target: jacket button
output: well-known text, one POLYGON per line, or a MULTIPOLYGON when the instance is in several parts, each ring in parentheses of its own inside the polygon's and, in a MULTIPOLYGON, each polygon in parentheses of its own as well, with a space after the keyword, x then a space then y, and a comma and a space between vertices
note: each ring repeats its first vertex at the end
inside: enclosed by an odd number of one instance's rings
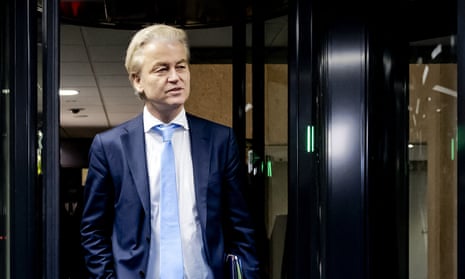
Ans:
POLYGON ((146 240, 149 244, 150 242, 150 237, 148 236, 147 235, 146 240))
POLYGON ((139 274, 141 278, 145 278, 145 272, 141 270, 140 272, 139 270, 139 274))

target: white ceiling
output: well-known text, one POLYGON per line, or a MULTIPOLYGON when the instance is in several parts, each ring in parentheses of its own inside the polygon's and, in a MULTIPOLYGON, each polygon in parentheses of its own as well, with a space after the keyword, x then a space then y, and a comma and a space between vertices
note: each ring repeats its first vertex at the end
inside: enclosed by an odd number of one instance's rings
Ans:
MULTIPOLYGON (((124 66, 125 51, 130 39, 135 31, 66 25, 61 25, 60 57, 61 61, 60 68, 61 81, 59 86, 64 89, 78 89, 81 94, 73 96, 61 96, 61 137, 72 138, 92 137, 96 132, 110 128, 131 118, 140 113, 143 105, 133 93, 124 66), (78 114, 72 111, 78 109, 78 114)), ((221 28, 197 29, 188 29, 187 31, 191 47, 232 47, 232 30, 229 26, 221 28)), ((287 18, 283 17, 268 21, 265 28, 266 38, 265 46, 287 46, 287 18)), ((247 34, 251 34, 249 25, 247 34)), ((250 46, 250 37, 246 42, 250 46)))
POLYGON ((102 130, 118 124, 134 116, 140 111, 142 103, 133 95, 124 67, 124 52, 132 33, 131 31, 83 27, 64 25, 61 28, 61 38, 60 55, 61 59, 60 70, 61 77, 60 88, 65 89, 79 89, 79 95, 61 97, 61 118, 62 136, 71 137, 91 137, 96 130, 102 130), (80 109, 79 113, 73 113, 71 109, 80 109), (90 134, 83 134, 86 130, 90 134))

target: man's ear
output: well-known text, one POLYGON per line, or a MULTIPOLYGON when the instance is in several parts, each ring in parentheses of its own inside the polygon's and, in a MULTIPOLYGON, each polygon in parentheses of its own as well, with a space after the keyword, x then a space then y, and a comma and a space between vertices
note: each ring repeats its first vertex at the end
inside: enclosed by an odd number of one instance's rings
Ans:
POLYGON ((138 74, 134 73, 132 74, 131 75, 131 81, 135 90, 139 92, 143 92, 143 89, 140 82, 140 78, 138 74))

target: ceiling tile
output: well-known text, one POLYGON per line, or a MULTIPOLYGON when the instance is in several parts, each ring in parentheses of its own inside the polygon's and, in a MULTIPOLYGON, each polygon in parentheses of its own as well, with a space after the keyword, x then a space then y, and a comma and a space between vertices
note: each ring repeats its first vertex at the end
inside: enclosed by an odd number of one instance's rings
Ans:
POLYGON ((108 29, 101 28, 83 27, 82 32, 86 43, 90 46, 96 46, 101 45, 105 46, 112 45, 122 45, 127 46, 135 31, 130 30, 108 29))
POLYGON ((102 103, 99 97, 93 97, 91 98, 78 98, 70 100, 62 99, 60 103, 61 105, 62 110, 68 110, 72 108, 84 108, 86 109, 93 106, 102 106, 102 103))
POLYGON ((62 24, 60 27, 60 39, 61 45, 71 45, 69 44, 76 45, 84 45, 84 43, 82 39, 81 31, 81 27, 74 25, 70 25, 62 24))
POLYGON ((221 27, 219 28, 192 29, 186 31, 188 35, 190 47, 206 47, 204 46, 213 47, 232 47, 232 27, 221 27))
POLYGON ((126 76, 127 84, 126 86, 114 87, 110 86, 110 87, 101 86, 101 92, 103 97, 106 98, 106 97, 111 98, 116 96, 121 97, 128 97, 137 99, 137 97, 134 93, 134 89, 129 85, 129 81, 126 76))
POLYGON ((87 87, 92 86, 96 87, 97 85, 95 79, 95 77, 90 75, 85 76, 81 75, 67 75, 61 77, 61 88, 70 88, 83 86, 87 87))
POLYGON ((89 63, 85 62, 62 62, 61 65, 60 73, 63 75, 93 75, 93 73, 89 63))
POLYGON ((92 64, 95 74, 100 75, 126 75, 127 77, 127 73, 123 63, 121 62, 95 62, 92 64))
POLYGON ((98 127, 108 127, 108 122, 103 111, 99 113, 93 112, 92 117, 84 111, 76 115, 69 113, 71 112, 62 113, 60 122, 62 126, 67 127, 79 126, 98 127))
POLYGON ((60 52, 60 56, 61 62, 88 62, 89 60, 86 50, 83 46, 75 45, 62 45, 61 48, 60 52))
POLYGON ((103 87, 114 86, 126 86, 130 85, 130 82, 127 75, 122 76, 112 75, 99 75, 101 76, 97 76, 97 78, 99 85, 103 87))
POLYGON ((78 95, 70 96, 61 96, 62 99, 82 98, 94 97, 98 97, 100 95, 96 86, 92 86, 88 87, 84 86, 80 86, 78 89, 79 93, 78 95))
POLYGON ((98 62, 118 62, 122 64, 120 65, 124 65, 125 52, 125 48, 121 46, 115 46, 111 45, 109 46, 89 46, 88 49, 91 61, 98 62))

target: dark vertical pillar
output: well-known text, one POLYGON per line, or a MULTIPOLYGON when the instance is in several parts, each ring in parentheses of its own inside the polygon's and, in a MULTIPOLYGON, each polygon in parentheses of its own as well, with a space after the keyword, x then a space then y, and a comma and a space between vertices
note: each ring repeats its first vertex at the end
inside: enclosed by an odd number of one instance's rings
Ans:
POLYGON ((408 151, 407 147, 409 138, 408 115, 408 44, 405 31, 405 10, 401 9, 400 1, 391 1, 385 3, 381 3, 383 12, 378 14, 372 13, 367 22, 368 70, 366 76, 368 83, 368 89, 366 93, 367 107, 367 151, 365 206, 366 218, 368 278, 388 279, 393 278, 404 279, 408 278, 408 268, 409 208, 408 151), (388 20, 394 12, 398 16, 396 21, 388 20))
POLYGON ((43 55, 43 88, 44 96, 43 100, 44 106, 44 149, 45 151, 43 160, 44 170, 43 184, 44 236, 44 257, 43 261, 44 273, 44 278, 55 279, 60 278, 59 274, 59 242, 60 238, 59 231, 60 226, 59 222, 60 208, 60 182, 59 175, 60 171, 59 146, 59 135, 60 117, 59 110, 60 106, 59 91, 59 16, 58 1, 54 0, 44 0, 43 15, 42 37, 43 55))
POLYGON ((17 0, 12 2, 13 27, 11 68, 12 72, 11 88, 10 92, 11 100, 11 159, 10 163, 11 169, 11 207, 10 232, 9 237, 11 245, 11 278, 20 279, 28 279, 41 278, 37 256, 39 251, 40 241, 37 237, 40 213, 37 209, 36 196, 38 194, 37 185, 36 140, 37 97, 37 1, 17 0))
POLYGON ((252 40, 252 88, 253 96, 252 94, 253 110, 253 146, 256 155, 263 160, 265 155, 265 133, 264 129, 265 99, 265 55, 266 51, 264 43, 265 43, 265 36, 264 23, 263 8, 260 1, 256 0, 253 3, 252 40))
POLYGON ((319 156, 318 145, 318 135, 314 137, 313 131, 318 131, 316 115, 317 108, 316 97, 316 74, 318 70, 314 45, 316 33, 314 27, 314 1, 300 0, 290 1, 289 14, 289 55, 288 66, 289 78, 288 137, 289 141, 288 150, 289 161, 288 184, 288 220, 287 225, 284 267, 286 271, 285 278, 320 278, 319 239, 319 206, 318 177, 316 165, 319 156))
POLYGON ((245 128, 246 126, 245 111, 246 91, 245 87, 246 81, 246 15, 245 0, 238 0, 234 5, 234 20, 232 28, 233 38, 233 58, 232 62, 233 82, 233 128, 237 137, 241 157, 241 161, 245 163, 246 137, 245 128))
MULTIPOLYGON (((262 2, 258 0, 253 0, 252 5, 252 92, 253 118, 252 125, 253 129, 252 138, 252 147, 254 154, 254 158, 258 158, 257 163, 254 159, 254 163, 266 165, 265 150, 265 69, 265 36, 264 19, 262 2)), ((262 265, 263 277, 269 277, 269 263, 268 241, 265 222, 264 221, 266 215, 265 208, 265 183, 266 175, 258 165, 258 172, 255 174, 250 174, 251 178, 251 187, 253 188, 252 199, 253 210, 257 226, 258 236, 258 250, 262 265)))
POLYGON ((9 200, 10 194, 10 137, 10 82, 11 70, 12 38, 13 31, 11 27, 12 14, 11 9, 13 4, 11 0, 0 1, 0 36, 2 39, 0 42, 0 59, 3 63, 0 63, 0 150, 0 253, 6 256, 0 257, 0 278, 7 278, 9 255, 6 253, 8 245, 9 224, 8 224, 10 216, 9 210, 10 204, 9 200))
POLYGON ((381 12, 363 1, 342 4, 334 0, 325 4, 323 15, 318 22, 323 25, 321 47, 320 87, 324 133, 324 154, 321 159, 322 221, 322 263, 323 277, 328 279, 349 278, 408 278, 408 187, 407 164, 408 125, 407 94, 406 84, 408 64, 405 58, 408 51, 402 28, 404 21, 397 1, 386 3, 381 12), (396 11, 397 19, 394 23, 388 19, 396 11), (335 4, 341 4, 338 10, 334 9, 335 4))
POLYGON ((323 277, 328 279, 345 278, 366 278, 365 267, 366 252, 365 211, 364 203, 366 183, 365 179, 366 157, 366 95, 367 90, 365 81, 367 72, 366 64, 365 31, 362 25, 345 21, 344 24, 328 26, 323 66, 324 70, 321 76, 324 108, 324 154, 322 161, 324 172, 322 181, 324 205, 323 225, 325 230, 324 239, 325 247, 322 260, 323 272, 323 277))

